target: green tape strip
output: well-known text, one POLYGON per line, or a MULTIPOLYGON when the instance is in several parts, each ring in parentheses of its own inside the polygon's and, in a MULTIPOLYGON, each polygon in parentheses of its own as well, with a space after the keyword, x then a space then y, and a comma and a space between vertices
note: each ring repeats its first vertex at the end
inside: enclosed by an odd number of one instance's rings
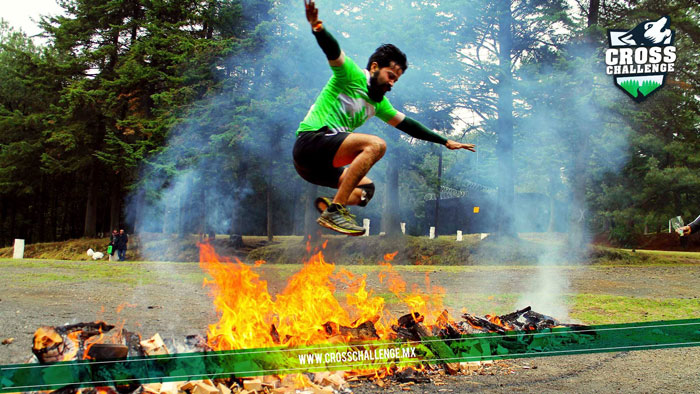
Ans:
POLYGON ((517 358, 696 346, 700 345, 700 319, 592 326, 585 329, 559 328, 530 332, 509 332, 505 334, 479 334, 450 339, 437 338, 425 339, 419 342, 396 342, 382 341, 335 345, 320 345, 296 348, 268 348, 202 353, 189 353, 111 361, 95 361, 87 360, 55 363, 50 365, 22 364, 0 366, 0 393, 23 391, 52 390, 63 387, 112 386, 121 384, 196 380, 210 378, 236 376, 250 376, 343 370, 371 370, 396 364, 403 365, 424 362, 454 362, 517 358))

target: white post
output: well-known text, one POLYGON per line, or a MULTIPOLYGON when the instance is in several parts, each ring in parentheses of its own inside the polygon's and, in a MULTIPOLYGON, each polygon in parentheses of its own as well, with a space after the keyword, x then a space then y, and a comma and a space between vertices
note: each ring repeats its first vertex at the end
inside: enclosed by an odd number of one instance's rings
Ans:
POLYGON ((456 241, 460 242, 463 241, 462 232, 461 230, 458 230, 457 233, 456 241))
POLYGON ((405 222, 401 222, 400 225, 402 234, 405 235, 406 224, 405 222))
POLYGON ((23 259, 25 240, 23 239, 15 239, 14 242, 13 259, 23 259))
POLYGON ((365 218, 364 220, 363 218, 363 226, 365 230, 365 233, 362 235, 365 236, 369 236, 370 228, 370 219, 365 218))
POLYGON ((429 239, 434 239, 435 237, 435 227, 433 226, 430 227, 429 239))

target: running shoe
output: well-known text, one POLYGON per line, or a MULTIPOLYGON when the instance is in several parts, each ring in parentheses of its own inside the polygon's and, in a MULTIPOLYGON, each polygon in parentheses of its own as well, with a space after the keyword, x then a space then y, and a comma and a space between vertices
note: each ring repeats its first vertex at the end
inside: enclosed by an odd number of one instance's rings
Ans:
POLYGON ((329 208, 325 210, 317 220, 317 223, 322 226, 337 232, 348 235, 357 236, 364 235, 365 229, 357 224, 354 219, 354 215, 350 214, 347 208, 339 204, 332 204, 329 208), (332 211, 329 210, 332 207, 336 209, 332 211))

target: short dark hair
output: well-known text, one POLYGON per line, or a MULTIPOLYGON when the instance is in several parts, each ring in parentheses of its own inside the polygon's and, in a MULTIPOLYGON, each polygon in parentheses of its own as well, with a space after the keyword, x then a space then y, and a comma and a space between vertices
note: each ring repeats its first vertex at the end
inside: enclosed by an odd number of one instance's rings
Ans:
POLYGON ((389 64, 393 61, 405 72, 408 67, 408 64, 406 56, 401 50, 392 44, 381 44, 369 58, 366 68, 369 70, 373 62, 376 62, 380 68, 391 66, 389 64))

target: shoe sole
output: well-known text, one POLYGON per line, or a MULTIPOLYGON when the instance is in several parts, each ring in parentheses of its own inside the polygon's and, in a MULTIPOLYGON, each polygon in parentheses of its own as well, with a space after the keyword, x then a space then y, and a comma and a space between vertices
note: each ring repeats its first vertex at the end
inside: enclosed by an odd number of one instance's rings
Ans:
POLYGON ((354 236, 360 236, 364 234, 366 230, 358 231, 350 230, 342 228, 327 220, 321 217, 317 218, 317 223, 323 227, 327 228, 334 231, 347 235, 354 236))

